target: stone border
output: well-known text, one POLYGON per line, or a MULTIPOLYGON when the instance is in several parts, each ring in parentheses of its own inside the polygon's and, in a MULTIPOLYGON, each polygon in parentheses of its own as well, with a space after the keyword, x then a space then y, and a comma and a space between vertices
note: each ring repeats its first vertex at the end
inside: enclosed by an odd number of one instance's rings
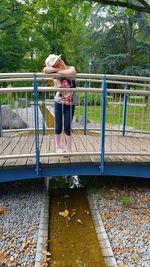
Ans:
POLYGON ((35 263, 34 267, 41 267, 42 259, 43 255, 43 251, 47 251, 47 242, 48 238, 49 222, 49 194, 48 196, 47 192, 44 192, 45 195, 43 197, 42 202, 40 215, 39 228, 37 243, 36 251, 35 262, 35 263))
POLYGON ((112 250, 111 245, 109 240, 104 226, 100 215, 98 211, 97 203, 96 202, 95 196, 94 194, 90 194, 87 196, 89 203, 90 209, 92 217, 94 223, 97 236, 99 243, 104 259, 106 266, 107 267, 118 267, 114 254, 112 250))
MULTIPOLYGON (((109 240, 104 226, 100 215, 98 211, 97 202, 96 204, 95 194, 91 194, 87 196, 87 197, 89 204, 90 210, 95 227, 95 229, 99 243, 104 259, 106 266, 107 267, 118 267, 114 254, 112 250, 111 245, 109 240)), ((47 251, 48 229, 49 231, 49 196, 46 191, 43 197, 40 214, 39 229, 37 243, 35 260, 35 264, 34 267, 41 267, 41 265, 43 257, 43 251, 47 251)))

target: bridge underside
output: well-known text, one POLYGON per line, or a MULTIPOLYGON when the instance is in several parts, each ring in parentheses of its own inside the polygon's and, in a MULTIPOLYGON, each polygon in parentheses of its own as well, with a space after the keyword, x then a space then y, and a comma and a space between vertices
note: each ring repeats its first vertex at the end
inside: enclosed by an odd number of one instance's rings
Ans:
POLYGON ((35 165, 33 166, 28 166, 5 168, 1 168, 0 171, 0 182, 19 180, 32 179, 49 177, 62 176, 70 176, 74 175, 85 176, 119 176, 141 178, 150 178, 150 164, 132 163, 121 163, 117 162, 115 163, 106 163, 104 169, 103 173, 101 172, 100 165, 95 163, 87 164, 88 163, 66 164, 55 164, 51 165, 41 164, 40 167, 39 171, 39 175, 36 174, 35 165))

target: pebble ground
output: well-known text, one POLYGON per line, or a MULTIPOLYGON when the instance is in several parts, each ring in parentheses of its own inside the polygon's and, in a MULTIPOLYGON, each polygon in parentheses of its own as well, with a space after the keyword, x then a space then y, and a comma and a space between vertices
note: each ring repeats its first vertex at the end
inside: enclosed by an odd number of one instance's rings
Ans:
MULTIPOLYGON (((93 188, 98 210, 106 230, 116 260, 119 267, 150 267, 150 208, 150 180, 141 179, 139 180, 131 178, 103 178, 99 177, 97 180, 102 182, 100 183, 90 178, 91 183, 89 188, 93 188)), ((43 183, 40 179, 35 181, 13 182, 0 184, 0 267, 5 267, 9 266, 14 267, 33 267, 35 262, 36 249, 39 229, 39 221, 42 201, 44 193, 43 192, 43 183)), ((85 180, 87 185, 88 180, 86 176, 85 180)))
POLYGON ((40 180, 32 181, 13 182, 0 184, 0 267, 10 266, 13 267, 32 267, 34 266, 37 242, 39 226, 39 219, 40 215, 41 205, 43 194, 43 182, 40 180))
POLYGON ((95 194, 95 197, 97 201, 97 206, 100 214, 114 254, 119 267, 150 267, 150 180, 133 180, 133 178, 127 179, 126 177, 126 182, 120 180, 116 183, 111 182, 108 186, 108 183, 97 190, 95 194))

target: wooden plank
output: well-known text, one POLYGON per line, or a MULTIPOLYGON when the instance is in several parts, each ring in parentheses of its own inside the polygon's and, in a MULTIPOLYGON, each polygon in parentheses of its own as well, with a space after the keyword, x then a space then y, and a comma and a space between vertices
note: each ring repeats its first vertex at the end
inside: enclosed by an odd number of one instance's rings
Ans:
POLYGON ((3 155, 5 150, 7 147, 8 146, 9 146, 12 140, 9 138, 5 138, 2 143, 1 145, 0 154, 1 155, 3 155))
MULTIPOLYGON (((83 139, 84 138, 85 140, 85 137, 82 136, 82 137, 78 135, 79 136, 75 136, 74 140, 76 148, 77 151, 80 152, 86 152, 85 145, 82 139, 83 139)), ((79 162, 89 162, 87 163, 91 162, 90 156, 88 155, 83 155, 79 156, 79 162)))
MULTIPOLYGON (((126 140, 125 142, 125 137, 116 135, 113 136, 106 136, 105 143, 105 152, 127 152, 125 153, 130 152, 130 151, 126 145, 125 144, 126 140)), ((127 161, 128 163, 129 159, 125 157, 127 156, 125 155, 110 155, 110 160, 113 162, 125 162, 127 161)))
MULTIPOLYGON (((22 152, 21 150, 22 154, 28 154, 32 152, 30 152, 32 147, 35 143, 34 141, 34 137, 33 135, 29 135, 27 139, 25 144, 24 145, 22 152)), ((27 158, 18 158, 16 162, 16 166, 25 166, 27 163, 27 158)), ((34 152, 35 154, 35 151, 34 152)))
MULTIPOLYGON (((35 165, 36 163, 36 157, 31 157, 33 158, 27 158, 26 166, 27 164, 27 166, 31 165, 35 165)), ((36 153, 36 149, 35 142, 34 142, 31 147, 31 149, 29 153, 32 154, 36 153)), ((39 148, 41 145, 42 139, 42 135, 39 135, 39 148)))
MULTIPOLYGON (((55 144, 54 139, 54 135, 49 135, 50 139, 49 138, 50 150, 49 152, 52 153, 56 153, 55 144)), ((53 164, 58 163, 56 164, 60 163, 60 157, 58 156, 53 156, 55 157, 51 156, 49 158, 49 164, 53 164)))
MULTIPOLYGON (((62 164, 66 164, 70 163, 70 160, 71 156, 59 156, 58 159, 59 159, 59 163, 62 164)), ((62 134, 61 140, 62 146, 62 150, 66 151, 65 150, 66 143, 65 138, 65 134, 62 134)))
MULTIPOLYGON (((14 150, 17 145, 19 141, 20 137, 16 137, 10 140, 12 141, 8 144, 10 145, 7 145, 3 151, 3 154, 6 155, 11 155, 13 150, 14 150)), ((6 165, 7 167, 7 159, 5 159, 1 160, 1 166, 2 166, 6 165)), ((8 160, 9 162, 9 159, 8 160)))
MULTIPOLYGON (((77 136, 75 135, 73 135, 72 146, 72 152, 78 152, 76 144, 76 140, 77 136)), ((71 156, 71 163, 79 163, 80 161, 80 157, 78 156, 71 156)))
MULTIPOLYGON (((28 140, 28 136, 26 135, 27 136, 22 136, 21 140, 21 144, 19 144, 20 146, 20 154, 24 154, 24 152, 25 144, 26 144, 28 140)), ((18 164, 18 160, 20 159, 16 159, 15 164, 16 167, 18 164)))
MULTIPOLYGON (((18 137, 19 139, 17 145, 14 147, 11 153, 13 155, 20 155, 24 146, 25 143, 27 139, 27 136, 20 136, 18 137)), ((9 159, 5 162, 5 166, 15 166, 16 164, 17 158, 11 158, 13 159, 9 159)), ((16 140, 16 137, 15 138, 16 140)))
MULTIPOLYGON (((43 153, 48 153, 49 151, 49 145, 50 147, 49 141, 50 137, 49 139, 49 135, 43 135, 43 136, 40 148, 40 154, 43 153)), ((49 162, 49 157, 48 156, 46 157, 40 157, 40 162, 43 164, 48 164, 49 162)))
MULTIPOLYGON (((142 141, 141 138, 135 137, 126 137, 127 142, 126 143, 128 147, 128 150, 131 152, 140 152, 142 151, 141 147, 142 148, 144 143, 142 138, 142 141), (142 147, 141 145, 142 143, 142 147)), ((133 162, 142 162, 140 161, 144 162, 144 160, 143 156, 135 155, 132 156, 126 155, 127 159, 126 160, 127 163, 129 160, 133 162)), ((124 157, 125 159, 125 156, 124 157)))
MULTIPOLYGON (((88 144, 88 151, 90 152, 94 152, 92 151, 98 152, 100 151, 100 147, 99 142, 100 138, 96 136, 94 136, 95 140, 93 143, 91 139, 92 138, 91 136, 87 136, 88 144)), ((91 161, 94 162, 100 163, 100 156, 98 155, 90 155, 91 161)))
MULTIPOLYGON (((150 163, 150 156, 144 156, 128 155, 128 152, 134 152, 139 151, 148 152, 149 148, 149 138, 146 139, 146 142, 144 142, 145 139, 140 136, 138 137, 127 136, 123 137, 124 136, 113 134, 115 135, 106 135, 105 144, 105 151, 109 153, 110 152, 126 152, 126 155, 109 155, 109 154, 105 156, 105 162, 132 162, 130 163, 137 162, 150 163)), ((28 154, 35 153, 35 139, 34 135, 27 136, 18 136, 12 137, 4 137, 0 138, 0 155, 28 154)), ((90 152, 99 151, 100 147, 100 136, 89 135, 83 136, 73 134, 72 151, 75 152, 90 152)), ((100 159, 99 156, 89 155, 83 156, 71 156, 67 158, 63 156, 59 156, 55 157, 51 156, 40 158, 40 162, 46 164, 58 164, 81 163, 87 162, 100 163, 100 159)), ((40 152, 43 153, 55 153, 54 135, 39 135, 40 147, 40 152)), ((35 157, 33 158, 5 159, 0 160, 0 166, 16 166, 35 165, 35 157)))
MULTIPOLYGON (((80 143, 81 149, 86 152, 90 152, 90 146, 91 148, 89 141, 87 137, 87 135, 85 136, 80 136, 80 141, 81 139, 80 143)), ((82 157, 84 162, 91 162, 92 160, 91 161, 91 156, 89 155, 85 156, 80 156, 82 157)))
POLYGON ((0 137, 0 154, 1 152, 1 148, 3 141, 4 143, 5 137, 0 137))
POLYGON ((106 136, 105 141, 105 151, 110 152, 108 151, 113 152, 125 152, 129 151, 127 152, 131 151, 130 148, 131 147, 126 146, 126 138, 122 136, 117 136, 113 135, 115 136, 106 136))

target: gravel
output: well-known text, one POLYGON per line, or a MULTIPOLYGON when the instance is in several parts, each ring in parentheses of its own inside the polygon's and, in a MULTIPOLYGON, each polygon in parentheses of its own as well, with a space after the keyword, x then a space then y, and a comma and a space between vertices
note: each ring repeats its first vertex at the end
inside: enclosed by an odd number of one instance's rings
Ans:
MULTIPOLYGON (((149 236, 150 232, 150 185, 149 180, 142 179, 138 180, 131 178, 120 179, 115 177, 114 179, 98 177, 98 182, 95 181, 93 177, 90 177, 91 184, 90 187, 96 186, 95 197, 97 202, 97 206, 99 211, 114 253, 117 263, 119 267, 150 267, 150 240, 149 236)), ((39 220, 43 195, 43 182, 40 180, 29 181, 13 182, 0 184, 0 267, 5 267, 9 266, 14 267, 33 267, 35 262, 35 257, 39 226, 39 220)), ((89 178, 85 178, 86 184, 87 184, 89 178)))
POLYGON ((0 184, 0 266, 8 266, 15 267, 19 266, 24 267, 33 267, 35 260, 36 247, 38 235, 39 221, 41 206, 42 199, 43 195, 43 182, 40 180, 36 180, 32 181, 28 180, 28 181, 6 183, 0 184))
POLYGON ((118 265, 120 267, 150 267, 150 183, 146 182, 143 180, 135 181, 131 177, 132 182, 126 178, 127 182, 116 185, 107 185, 103 186, 97 190, 95 196, 97 200, 98 209, 99 211, 109 239, 118 265))

